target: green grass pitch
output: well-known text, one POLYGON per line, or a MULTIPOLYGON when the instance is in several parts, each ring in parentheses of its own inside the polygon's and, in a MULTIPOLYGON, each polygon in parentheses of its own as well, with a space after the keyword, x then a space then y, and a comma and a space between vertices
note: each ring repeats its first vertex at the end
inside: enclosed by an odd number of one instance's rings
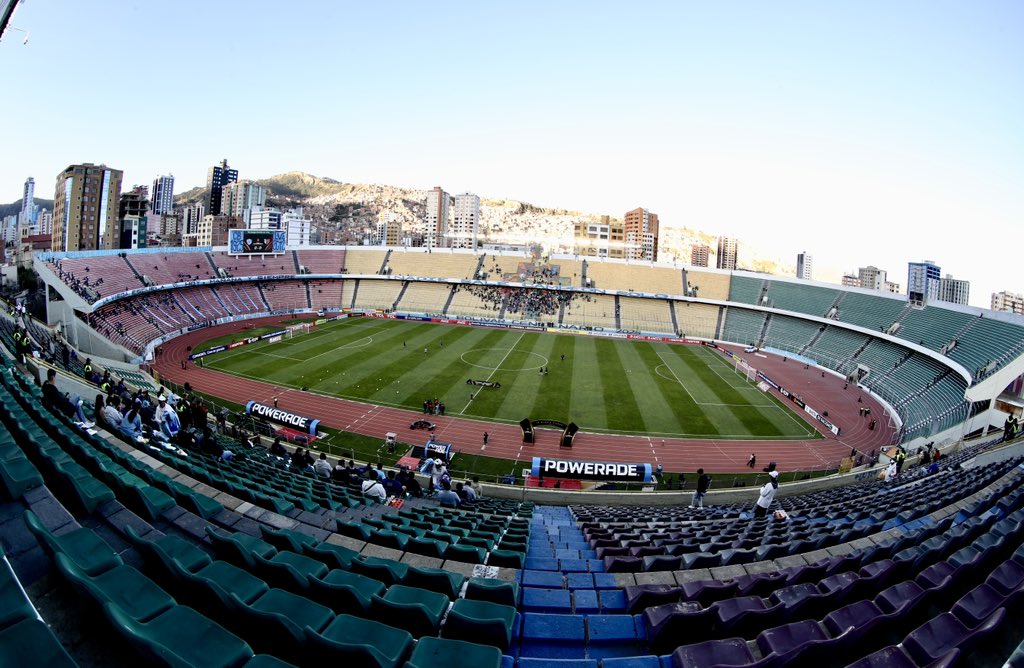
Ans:
POLYGON ((518 423, 523 417, 577 422, 583 430, 668 437, 735 439, 807 439, 818 434, 781 402, 758 389, 716 353, 699 346, 627 341, 604 338, 354 317, 326 324, 276 343, 263 342, 212 355, 204 360, 205 367, 294 388, 308 387, 310 391, 378 404, 421 410, 424 399, 439 398, 446 403, 447 415, 518 423), (501 383, 500 389, 466 385, 469 378, 501 383))

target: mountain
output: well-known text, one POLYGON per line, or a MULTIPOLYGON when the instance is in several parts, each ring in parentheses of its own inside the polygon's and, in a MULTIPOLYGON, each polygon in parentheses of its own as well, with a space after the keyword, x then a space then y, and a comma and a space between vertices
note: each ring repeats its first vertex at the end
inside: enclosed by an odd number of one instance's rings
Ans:
MULTIPOLYGON (((301 205, 320 231, 322 243, 358 244, 376 233, 377 223, 385 221, 400 224, 404 232, 423 233, 426 191, 389 185, 347 183, 298 171, 292 171, 256 181, 267 189, 267 205, 284 209, 301 205)), ((573 253, 576 225, 600 222, 600 214, 541 207, 527 202, 509 199, 490 199, 481 197, 479 234, 482 242, 529 245, 539 243, 549 252, 573 253)), ((715 263, 718 236, 698 230, 662 223, 659 256, 665 262, 689 263, 691 246, 702 244, 710 246, 711 266, 715 263)), ((741 243, 737 251, 741 268, 771 273, 791 273, 793 268, 774 258, 760 257, 756 250, 741 243)), ((205 192, 203 186, 175 195, 176 204, 200 202, 205 192)))
MULTIPOLYGON (((20 199, 9 204, 4 204, 0 205, 0 219, 1 219, 9 215, 17 214, 21 211, 22 203, 20 199)), ((33 201, 36 205, 51 211, 53 210, 53 200, 34 198, 33 201)))

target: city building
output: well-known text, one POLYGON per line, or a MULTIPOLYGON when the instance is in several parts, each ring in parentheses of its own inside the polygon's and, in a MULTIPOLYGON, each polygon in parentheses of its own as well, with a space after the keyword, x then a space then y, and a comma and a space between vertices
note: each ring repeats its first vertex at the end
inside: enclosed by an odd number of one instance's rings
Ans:
POLYGON ((120 240, 120 230, 118 224, 118 205, 121 187, 122 171, 90 163, 69 165, 57 176, 55 189, 51 247, 52 251, 68 251, 110 249, 117 248, 120 240))
POLYGON ((895 282, 887 281, 886 280, 884 290, 887 292, 894 294, 901 294, 902 288, 900 284, 895 282))
MULTIPOLYGON (((197 231, 194 236, 196 246, 228 246, 228 230, 234 228, 241 228, 243 221, 238 217, 208 214, 199 221, 197 231)), ((183 237, 183 245, 188 245, 185 239, 183 237)))
POLYGON ((922 262, 908 263, 907 293, 909 303, 917 305, 921 305, 939 298, 939 282, 941 278, 941 268, 928 259, 922 262))
POLYGON ((247 218, 247 210, 265 206, 266 190, 264 186, 249 180, 243 180, 227 184, 222 188, 221 207, 221 214, 242 217, 244 222, 247 218))
POLYGON ((147 245, 148 223, 148 217, 144 215, 126 215, 120 219, 121 230, 119 243, 119 247, 123 249, 130 249, 145 248, 147 245))
POLYGON ((467 192, 455 196, 451 217, 446 236, 445 245, 452 248, 475 249, 477 245, 477 238, 480 216, 480 198, 474 194, 467 192))
POLYGON ((939 280, 939 300, 962 305, 967 305, 969 300, 969 290, 970 284, 968 280, 956 279, 948 274, 943 278, 939 280))
POLYGON ((24 185, 21 211, 19 215, 19 224, 24 227, 29 227, 35 224, 34 185, 34 177, 28 177, 24 185))
POLYGON ((861 282, 859 277, 855 275, 851 274, 844 274, 841 280, 841 284, 846 287, 861 287, 861 282))
POLYGON ((735 270, 737 266, 737 240, 729 237, 720 237, 718 241, 717 256, 716 265, 718 269, 735 270))
POLYGON ((183 235, 193 235, 197 233, 200 221, 206 216, 206 209, 204 203, 197 203, 180 209, 180 214, 181 218, 180 223, 180 230, 183 235))
POLYGON ((659 223, 658 216, 642 207, 626 212, 623 223, 625 236, 626 258, 653 261, 657 260, 659 230, 659 223))
POLYGON ((599 222, 589 222, 577 221, 574 227, 575 235, 575 253, 589 257, 596 257, 621 259, 625 257, 625 237, 624 222, 617 220, 612 220, 609 216, 603 215, 599 222))
POLYGON ((269 209, 262 207, 255 207, 249 213, 249 219, 245 226, 250 229, 266 230, 271 229, 278 230, 282 229, 282 221, 283 215, 281 211, 273 208, 269 209))
POLYGON ((995 311, 1002 311, 1014 313, 1020 315, 1024 315, 1024 295, 1007 291, 1002 291, 991 295, 991 309, 995 311))
POLYGON ((146 246, 148 223, 147 215, 149 210, 148 189, 144 186, 136 185, 130 191, 120 194, 118 210, 119 238, 117 247, 127 249, 141 248, 146 246))
POLYGON ((881 291, 886 289, 887 277, 887 272, 876 267, 872 266, 858 268, 858 278, 860 282, 860 287, 868 289, 881 291))
POLYGON ((706 268, 709 266, 710 248, 707 244, 697 244, 691 247, 691 260, 690 264, 695 267, 702 267, 706 268))
POLYGON ((52 235, 52 225, 53 217, 52 212, 46 209, 40 209, 37 216, 36 227, 36 235, 52 235))
POLYGON ((427 192, 424 219, 425 234, 424 245, 431 248, 442 246, 447 233, 451 202, 451 196, 438 186, 427 192))
POLYGON ((217 215, 221 214, 223 186, 238 181, 238 170, 229 168, 226 158, 219 165, 215 165, 209 168, 207 178, 206 191, 203 204, 207 215, 217 215))
POLYGON ((174 179, 173 175, 163 175, 156 178, 153 183, 152 188, 152 209, 153 213, 163 215, 172 213, 174 208, 173 198, 174 194, 174 179))
POLYGON ((812 280, 812 274, 813 266, 812 255, 805 251, 797 254, 797 261, 796 278, 803 280, 812 280))
POLYGON ((402 227, 395 212, 383 212, 376 225, 376 231, 372 245, 389 246, 397 246, 402 244, 402 227))

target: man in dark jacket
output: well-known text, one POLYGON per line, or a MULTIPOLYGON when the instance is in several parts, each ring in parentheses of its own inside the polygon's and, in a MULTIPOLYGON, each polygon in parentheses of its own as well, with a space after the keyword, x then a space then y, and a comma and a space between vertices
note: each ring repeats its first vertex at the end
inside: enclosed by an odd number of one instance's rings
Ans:
POLYGON ((697 472, 698 476, 697 487, 691 502, 691 507, 703 508, 703 499, 709 488, 712 480, 710 476, 706 475, 703 468, 699 468, 697 472))

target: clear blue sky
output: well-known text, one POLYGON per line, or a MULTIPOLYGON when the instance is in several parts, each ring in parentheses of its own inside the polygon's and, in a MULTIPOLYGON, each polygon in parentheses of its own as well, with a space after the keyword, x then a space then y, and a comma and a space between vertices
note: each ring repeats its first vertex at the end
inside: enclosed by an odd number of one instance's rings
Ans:
POLYGON ((0 81, 6 94, 0 113, 5 138, 0 165, 0 202, 18 200, 25 176, 35 176, 39 195, 51 198, 55 175, 70 162, 102 162, 124 170, 126 184, 151 182, 157 173, 174 173, 179 191, 203 183, 208 165, 226 157, 245 179, 297 169, 346 181, 448 189, 613 215, 645 205, 666 223, 733 235, 793 262, 801 249, 815 255, 816 278, 874 263, 905 284, 907 260, 933 259, 947 272, 972 281, 972 303, 985 306, 993 289, 1024 290, 1017 262, 1024 212, 1024 2, 546 3, 182 2, 27 0, 12 24, 32 31, 29 44, 10 32, 0 45, 0 81))

